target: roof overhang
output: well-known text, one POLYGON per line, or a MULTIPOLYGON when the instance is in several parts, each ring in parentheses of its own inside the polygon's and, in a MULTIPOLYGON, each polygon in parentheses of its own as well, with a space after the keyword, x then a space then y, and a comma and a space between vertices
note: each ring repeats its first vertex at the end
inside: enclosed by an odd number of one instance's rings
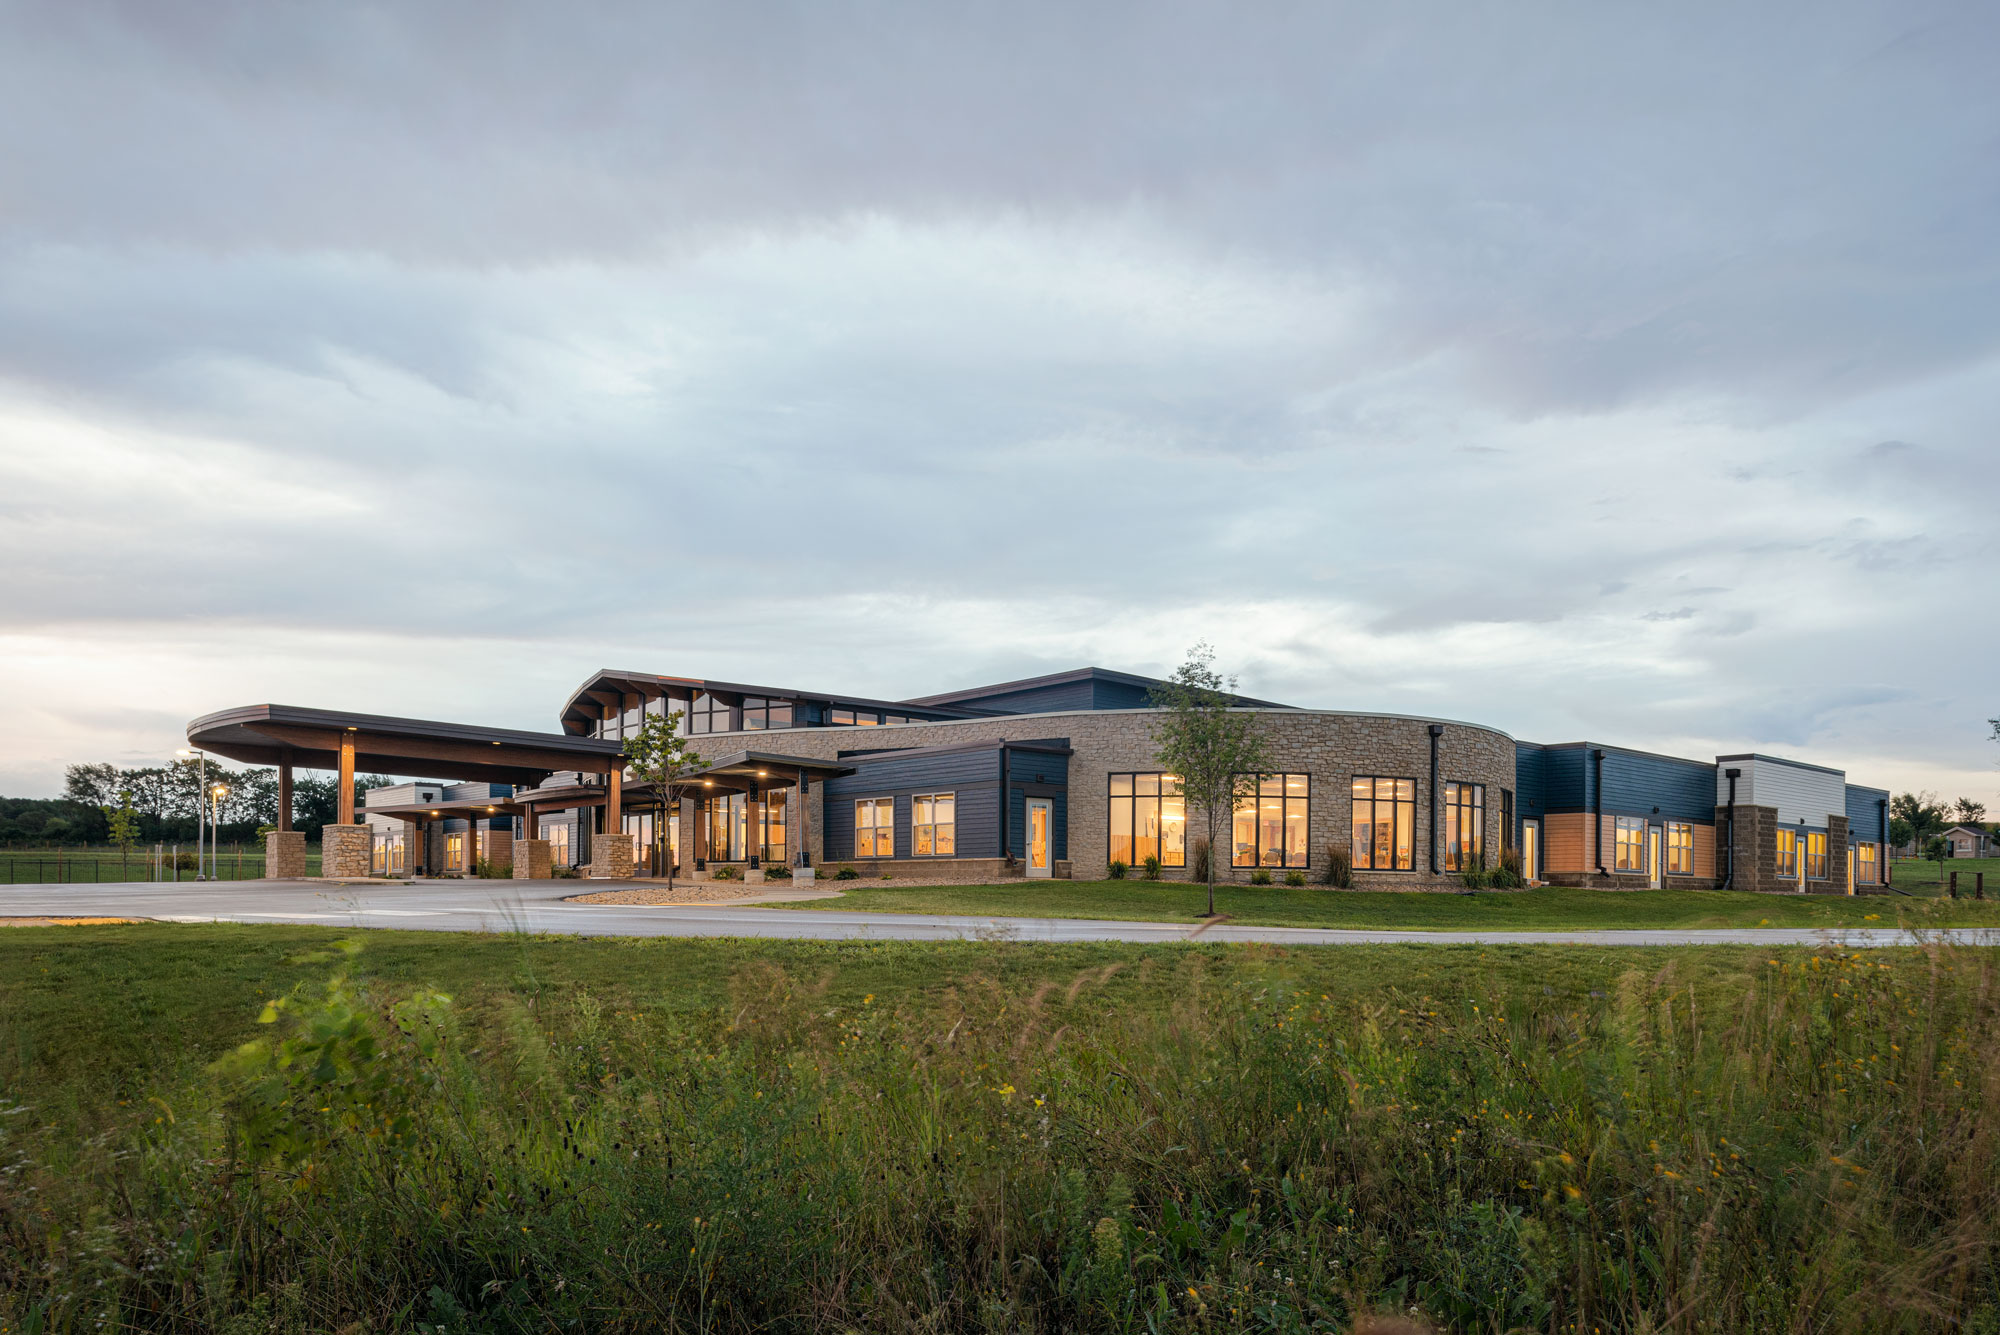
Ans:
MULTIPOLYGON (((588 733, 593 722, 604 717, 604 710, 628 708, 633 697, 645 704, 662 697, 688 703, 696 694, 709 694, 734 707, 745 697, 803 702, 818 701, 833 705, 905 715, 914 707, 907 703, 833 693, 607 669, 600 669, 584 682, 565 703, 560 715, 562 726, 571 733, 588 733)), ((993 711, 949 706, 914 706, 934 718, 923 721, 945 721, 992 716, 993 711)))
POLYGON ((554 772, 606 773, 623 750, 617 741, 288 706, 265 704, 220 711, 191 721, 186 732, 191 746, 246 764, 337 770, 343 738, 353 740, 356 770, 462 781, 534 785, 554 772))

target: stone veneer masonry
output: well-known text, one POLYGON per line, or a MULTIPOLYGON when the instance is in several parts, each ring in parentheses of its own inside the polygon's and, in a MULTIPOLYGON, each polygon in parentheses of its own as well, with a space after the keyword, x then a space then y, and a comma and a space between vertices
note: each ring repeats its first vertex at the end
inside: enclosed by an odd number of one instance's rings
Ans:
POLYGON ((322 827, 322 876, 328 878, 359 878, 372 876, 373 829, 365 824, 348 825, 328 824, 322 827))
POLYGON ((265 879, 302 879, 307 873, 306 837, 304 831, 271 831, 266 836, 265 879))
MULTIPOLYGON (((1310 882, 1319 881, 1329 844, 1347 845, 1351 838, 1351 780, 1358 774, 1414 779, 1417 783, 1414 871, 1356 871, 1355 885, 1364 889, 1444 888, 1458 883, 1450 873, 1430 871, 1431 799, 1428 724, 1441 721, 1439 780, 1485 784, 1489 850, 1499 848, 1500 790, 1515 788, 1515 742, 1501 731, 1464 723, 1387 715, 1297 710, 1259 710, 1275 771, 1310 774, 1310 882)), ((833 761, 841 750, 938 746, 975 741, 1067 738, 1073 750, 1068 769, 1068 854, 1076 879, 1100 879, 1108 873, 1108 777, 1111 772, 1158 770, 1152 733, 1158 710, 1120 710, 1002 716, 984 719, 860 728, 827 727, 701 735, 690 739, 692 749, 709 758, 751 749, 833 761)), ((814 862, 823 861, 825 812, 816 785, 809 811, 814 862)), ((1217 866, 1217 880, 1247 881, 1256 869, 1217 866)), ((1185 868, 1164 870, 1168 879, 1188 879, 1185 868)), ((1189 844, 1206 829, 1191 820, 1189 844)), ((1217 827, 1226 846, 1227 824, 1217 827)))

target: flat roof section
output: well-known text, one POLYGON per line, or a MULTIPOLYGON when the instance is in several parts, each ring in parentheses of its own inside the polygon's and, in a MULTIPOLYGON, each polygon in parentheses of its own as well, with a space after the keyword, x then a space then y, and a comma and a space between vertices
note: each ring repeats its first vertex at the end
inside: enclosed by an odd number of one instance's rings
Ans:
POLYGON ((533 786, 554 772, 607 773, 622 751, 622 743, 592 738, 270 704, 219 711, 191 721, 186 732, 191 746, 246 764, 338 770, 342 737, 352 734, 356 771, 533 786))

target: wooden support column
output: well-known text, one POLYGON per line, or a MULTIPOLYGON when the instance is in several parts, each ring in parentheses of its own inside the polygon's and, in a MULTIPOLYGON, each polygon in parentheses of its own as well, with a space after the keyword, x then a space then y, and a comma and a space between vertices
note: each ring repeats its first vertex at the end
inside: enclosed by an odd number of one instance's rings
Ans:
POLYGON ((761 857, 766 829, 764 804, 765 792, 762 786, 753 781, 746 796, 745 817, 746 854, 748 868, 755 869, 762 867, 761 857))
POLYGON ((355 777, 355 747, 353 730, 342 732, 339 749, 337 801, 337 824, 350 825, 355 823, 354 781, 355 777))
POLYGON ((293 828, 294 781, 291 748, 282 749, 278 775, 278 814, 277 827, 280 832, 290 832, 293 828))
POLYGON ((608 774, 604 832, 608 837, 623 837, 623 804, 622 790, 623 768, 622 763, 614 762, 608 774))

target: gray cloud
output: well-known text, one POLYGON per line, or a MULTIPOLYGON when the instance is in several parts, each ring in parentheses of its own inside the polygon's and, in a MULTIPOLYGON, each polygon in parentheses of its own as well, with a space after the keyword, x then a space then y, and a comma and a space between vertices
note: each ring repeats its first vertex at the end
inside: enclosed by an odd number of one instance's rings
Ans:
POLYGON ((0 686, 49 705, 0 782, 39 785, 80 748, 164 746, 157 720, 310 688, 358 706, 545 725, 556 699, 599 662, 912 694, 1092 659, 1149 671, 1204 634, 1239 661, 1247 687, 1283 699, 1483 717, 1526 736, 1587 734, 1658 748, 1774 744, 1958 774, 1981 756, 1946 720, 1979 714, 1994 634, 1950 601, 1995 566, 1987 476, 2000 382, 2000 196, 1991 179, 2000 16, 1975 4, 1680 9, 1651 14, 1342 5, 1245 16, 1223 7, 1053 6, 989 15, 868 5, 836 9, 149 6, 0 6, 0 562, 0 686), (93 653, 158 664, 129 713, 84 733, 93 653))

